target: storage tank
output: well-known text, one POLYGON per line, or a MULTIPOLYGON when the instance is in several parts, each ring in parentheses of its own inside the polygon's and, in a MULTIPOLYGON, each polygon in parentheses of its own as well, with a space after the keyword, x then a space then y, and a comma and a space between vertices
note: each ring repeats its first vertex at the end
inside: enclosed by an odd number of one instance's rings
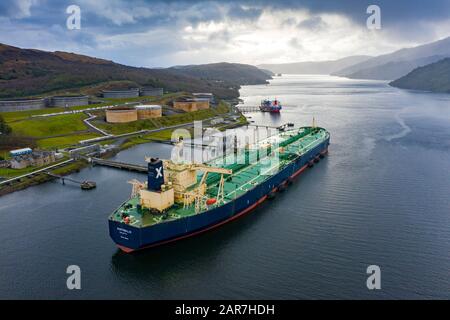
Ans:
POLYGON ((37 98, 35 99, 16 99, 0 100, 0 112, 19 111, 25 110, 29 110, 44 109, 47 105, 47 100, 44 98, 37 98))
POLYGON ((163 94, 163 88, 162 88, 145 87, 141 88, 140 93, 141 96, 162 96, 163 94))
POLYGON ((109 123, 124 123, 136 121, 138 120, 137 114, 137 110, 133 108, 128 108, 122 107, 124 108, 115 108, 107 109, 105 113, 106 113, 106 121, 109 123))
POLYGON ((158 105, 139 105, 134 108, 137 110, 137 115, 139 120, 153 118, 158 118, 162 116, 162 106, 158 105))
POLYGON ((104 98, 129 98, 138 97, 139 95, 139 88, 132 88, 130 89, 126 89, 108 90, 104 90, 103 89, 102 94, 104 98))
POLYGON ((51 98, 51 106, 54 107, 68 107, 81 106, 88 105, 89 103, 89 97, 85 95, 72 95, 70 96, 55 96, 51 98))

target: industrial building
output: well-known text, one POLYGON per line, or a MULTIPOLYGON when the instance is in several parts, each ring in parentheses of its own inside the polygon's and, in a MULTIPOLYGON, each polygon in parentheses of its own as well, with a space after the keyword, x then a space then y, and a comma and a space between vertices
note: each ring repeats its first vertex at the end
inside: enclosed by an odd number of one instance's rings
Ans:
POLYGON ((210 125, 215 125, 220 124, 224 122, 224 119, 221 117, 217 117, 219 118, 212 119, 210 123, 212 124, 210 125))
POLYGON ((139 105, 134 107, 121 107, 111 108, 106 110, 106 121, 109 123, 125 123, 140 120, 153 118, 157 118, 162 116, 162 107, 159 105, 139 105))
POLYGON ((163 88, 162 88, 144 87, 140 89, 140 95, 143 96, 162 96, 164 92, 163 88))
POLYGON ((33 151, 29 148, 23 148, 25 149, 14 150, 10 152, 12 158, 10 161, 10 167, 14 169, 22 169, 31 166, 41 167, 52 163, 56 161, 55 152, 45 151, 33 151))
POLYGON ((132 88, 130 89, 110 90, 102 90, 102 94, 104 98, 130 98, 139 97, 140 92, 139 88, 132 88))
POLYGON ((10 161, 6 160, 0 160, 0 168, 9 168, 11 164, 10 161))
POLYGON ((10 152, 10 156, 13 157, 15 157, 30 154, 33 152, 31 148, 23 148, 21 149, 11 150, 10 152))
POLYGON ((52 108, 53 107, 70 107, 88 105, 89 103, 89 97, 85 95, 77 95, 75 96, 55 96, 50 99, 52 108))
POLYGON ((173 106, 175 109, 182 110, 188 112, 196 111, 200 110, 209 109, 210 105, 210 103, 209 99, 189 98, 184 98, 173 102, 173 106))
POLYGON ((71 158, 79 159, 81 155, 83 155, 96 154, 100 152, 101 148, 99 144, 93 144, 91 145, 90 145, 73 149, 69 150, 69 154, 71 158))
POLYGON ((209 100, 210 104, 211 104, 215 103, 215 99, 213 94, 211 93, 192 93, 192 95, 196 98, 201 99, 205 99, 209 100))

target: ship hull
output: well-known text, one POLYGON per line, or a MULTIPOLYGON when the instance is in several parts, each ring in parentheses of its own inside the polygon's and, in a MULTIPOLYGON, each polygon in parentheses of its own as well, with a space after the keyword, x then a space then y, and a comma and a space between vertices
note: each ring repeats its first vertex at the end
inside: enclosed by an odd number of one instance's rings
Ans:
POLYGON ((268 179, 234 200, 220 206, 199 214, 167 222, 140 228, 131 226, 117 221, 109 220, 109 232, 111 237, 121 250, 129 252, 152 247, 194 236, 218 227, 226 223, 234 220, 250 212, 275 192, 283 185, 293 179, 306 169, 309 163, 315 159, 319 159, 320 155, 324 155, 328 152, 329 138, 305 154, 292 161, 290 164, 268 179))
POLYGON ((278 113, 280 113, 281 108, 277 108, 277 109, 274 108, 260 107, 260 110, 263 112, 278 113))

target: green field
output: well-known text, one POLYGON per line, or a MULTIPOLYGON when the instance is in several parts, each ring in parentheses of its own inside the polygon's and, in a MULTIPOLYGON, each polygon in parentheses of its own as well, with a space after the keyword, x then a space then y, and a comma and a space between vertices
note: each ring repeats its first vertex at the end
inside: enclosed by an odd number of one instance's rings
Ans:
POLYGON ((0 177, 7 178, 5 179, 11 178, 32 172, 33 171, 38 169, 40 168, 32 167, 26 167, 28 168, 18 169, 4 168, 0 168, 0 177))
MULTIPOLYGON (((32 166, 25 168, 21 169, 1 168, 0 169, 0 177, 6 178, 6 179, 15 177, 29 173, 30 173, 36 170, 44 168, 45 167, 39 167, 32 166)), ((63 158, 49 165, 50 166, 66 160, 67 160, 67 158, 63 158)))
POLYGON ((64 136, 60 137, 48 138, 38 140, 38 144, 39 148, 48 150, 51 149, 56 149, 68 147, 72 145, 77 144, 82 140, 90 139, 92 138, 99 137, 100 135, 92 133, 88 133, 84 134, 77 134, 64 136))
POLYGON ((56 116, 35 118, 28 120, 13 122, 9 124, 12 129, 14 134, 38 138, 43 137, 48 137, 58 135, 71 134, 78 131, 84 131, 88 129, 82 120, 87 117, 84 113, 74 114, 56 116))
POLYGON ((68 108, 67 109, 63 108, 51 108, 32 110, 19 111, 5 112, 0 113, 3 117, 6 123, 8 123, 20 120, 28 119, 35 115, 39 115, 46 114, 55 113, 73 110, 81 110, 109 105, 111 103, 103 103, 99 104, 96 104, 80 106, 68 108))

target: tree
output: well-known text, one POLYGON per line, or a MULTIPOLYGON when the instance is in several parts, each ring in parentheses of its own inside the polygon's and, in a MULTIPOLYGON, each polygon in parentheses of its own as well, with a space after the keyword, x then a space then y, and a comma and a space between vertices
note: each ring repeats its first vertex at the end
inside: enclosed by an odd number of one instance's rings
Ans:
POLYGON ((1 115, 0 116, 0 134, 8 135, 10 134, 12 130, 10 126, 8 126, 1 115))

